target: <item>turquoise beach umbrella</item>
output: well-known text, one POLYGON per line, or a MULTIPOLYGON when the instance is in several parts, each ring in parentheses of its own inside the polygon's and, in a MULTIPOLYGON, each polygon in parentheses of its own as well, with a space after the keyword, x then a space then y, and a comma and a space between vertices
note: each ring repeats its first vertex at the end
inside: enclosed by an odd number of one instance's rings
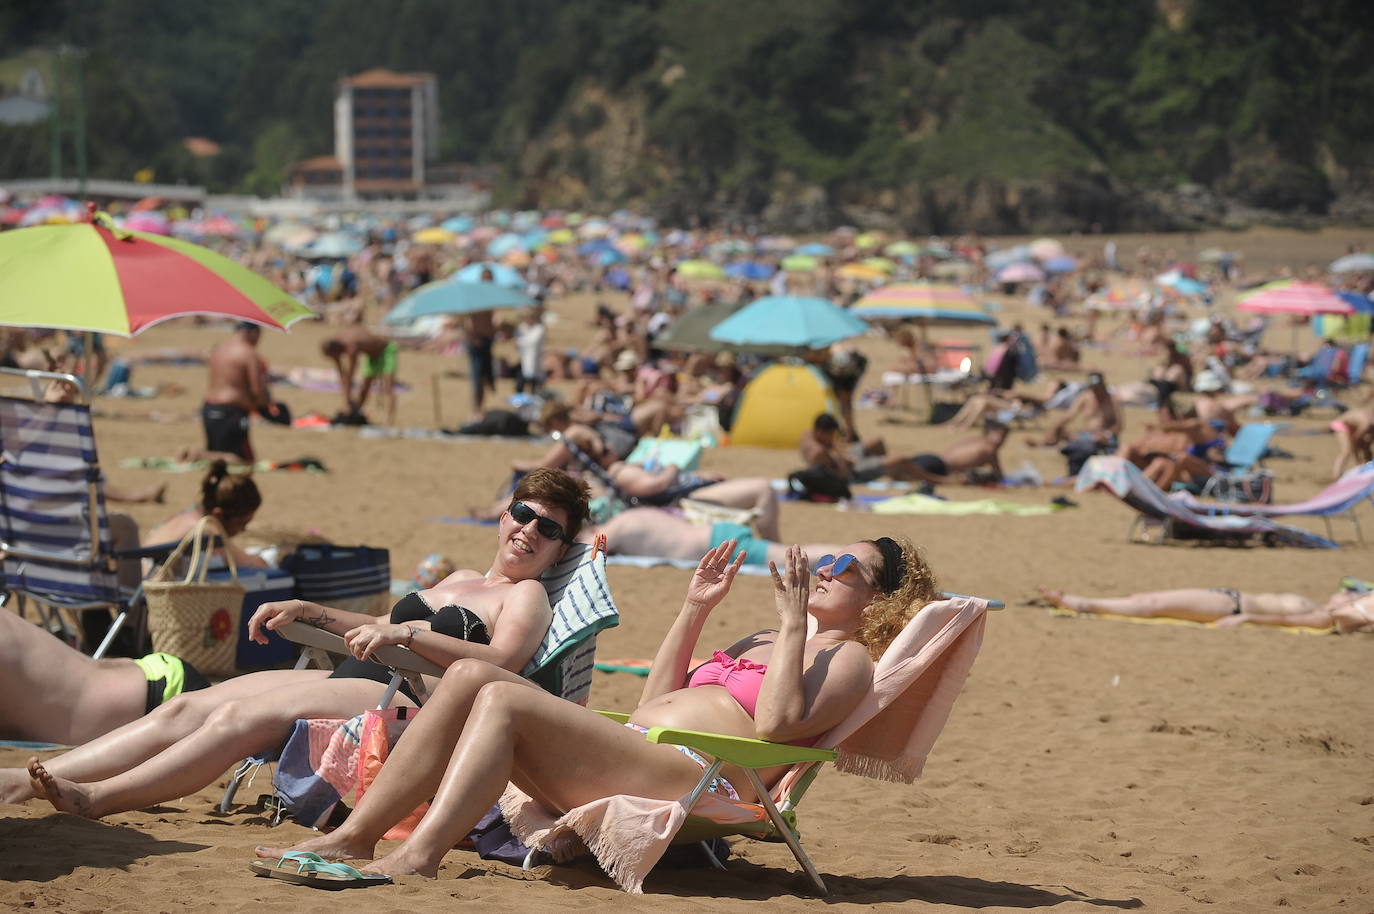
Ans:
POLYGON ((529 307, 535 303, 522 292, 495 283, 454 281, 450 280, 429 283, 404 299, 383 318, 387 324, 406 324, 422 316, 466 314, 503 308, 529 307))
POLYGON ((709 334, 712 339, 741 347, 757 346, 820 349, 838 341, 861 335, 869 329, 866 323, 825 299, 793 296, 769 296, 755 301, 713 327, 709 334))

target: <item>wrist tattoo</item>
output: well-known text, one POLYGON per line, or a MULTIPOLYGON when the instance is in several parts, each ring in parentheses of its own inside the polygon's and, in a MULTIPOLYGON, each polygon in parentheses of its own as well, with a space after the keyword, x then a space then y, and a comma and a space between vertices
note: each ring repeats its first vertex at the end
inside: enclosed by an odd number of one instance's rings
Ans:
POLYGON ((320 628, 324 627, 333 621, 327 612, 321 610, 317 615, 303 618, 301 621, 314 627, 320 628))

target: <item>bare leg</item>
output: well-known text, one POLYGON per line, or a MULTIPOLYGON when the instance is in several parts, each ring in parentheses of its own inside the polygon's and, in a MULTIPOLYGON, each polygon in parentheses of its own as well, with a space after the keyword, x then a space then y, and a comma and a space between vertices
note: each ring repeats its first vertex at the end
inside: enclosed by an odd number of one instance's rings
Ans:
MULTIPOLYGON (((388 763, 342 826, 332 832, 292 846, 289 850, 311 851, 331 860, 370 859, 382 835, 421 803, 434 795, 480 689, 492 682, 514 683, 538 690, 532 683, 496 666, 466 658, 452 663, 421 714, 417 714, 388 758, 388 763)), ((285 850, 261 847, 256 851, 260 857, 279 859, 285 850)))
MULTIPOLYGON (((487 684, 478 694, 471 715, 454 750, 430 810, 413 833, 398 849, 365 869, 379 873, 436 875, 442 858, 500 796, 509 780, 530 793, 551 811, 560 812, 594 800, 621 793, 670 800, 687 794, 701 777, 698 766, 670 747, 648 743, 637 733, 583 708, 542 692, 505 682, 487 684)), ((407 777, 405 770, 397 770, 397 780, 407 777)))
MULTIPOLYGON (((6 610, 0 610, 0 693, 6 697, 0 704, 0 737, 71 744, 96 737, 143 714, 146 699, 146 681, 140 669, 130 660, 93 660, 46 631, 6 610)), ((0 778, 0 801, 15 802, 5 798, 4 781, 0 778)))
POLYGON ((33 759, 28 766, 36 790, 40 790, 57 810, 94 818, 151 805, 190 794, 209 784, 239 759, 274 748, 287 738, 293 721, 299 718, 328 717, 351 717, 375 706, 385 689, 384 684, 358 679, 321 680, 304 689, 293 685, 218 706, 198 729, 140 765, 105 780, 83 784, 53 775, 50 769, 33 759))
POLYGON ((757 512, 757 528, 761 536, 770 540, 780 540, 779 511, 777 498, 766 478, 742 478, 733 480, 728 480, 698 489, 691 494, 692 498, 732 507, 752 509, 757 512))
MULTIPOLYGON (((199 728, 215 708, 223 704, 289 685, 299 688, 302 683, 313 683, 328 676, 327 671, 268 671, 237 677, 206 689, 179 696, 153 711, 45 763, 44 767, 52 775, 74 781, 96 781, 111 777, 140 765, 199 728)), ((2 769, 0 773, 0 797, 11 791, 9 802, 18 802, 38 796, 30 790, 29 775, 22 769, 2 769)), ((140 709, 146 696, 146 686, 141 686, 140 709)))
POLYGON ((1235 609, 1230 595, 1206 589, 1186 589, 1139 593, 1124 597, 1112 598, 1087 597, 1069 594, 1063 591, 1041 588, 1045 597, 1058 606, 1080 613, 1099 613, 1146 618, 1173 618, 1207 623, 1231 615, 1235 609))

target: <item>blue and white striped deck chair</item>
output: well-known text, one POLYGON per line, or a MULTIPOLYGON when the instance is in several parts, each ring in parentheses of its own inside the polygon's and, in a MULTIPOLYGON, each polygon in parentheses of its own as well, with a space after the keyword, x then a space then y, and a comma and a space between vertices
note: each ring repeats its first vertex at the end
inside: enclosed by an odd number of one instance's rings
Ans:
MULTIPOLYGON (((553 621, 521 675, 553 694, 585 706, 590 695, 597 633, 619 624, 619 615, 607 579, 605 539, 598 535, 596 543, 571 543, 565 557, 541 575, 553 612, 553 621)), ((373 659, 390 667, 393 675, 377 708, 388 708, 403 680, 423 702, 428 696, 424 676, 441 677, 445 669, 398 645, 389 645, 374 652, 373 659)), ((304 646, 296 668, 301 669, 313 664, 324 669, 333 669, 331 655, 340 656, 348 654, 341 637, 295 621, 277 630, 283 636, 304 646)), ((241 763, 231 776, 220 804, 221 811, 228 812, 240 783, 268 759, 250 758, 241 763)))
MULTIPOLYGON (((101 656, 127 619, 137 594, 120 593, 88 404, 49 403, 6 396, 0 398, 0 547, 4 552, 5 599, 16 598, 21 616, 28 600, 45 609, 86 610, 107 609, 117 615, 93 656, 101 656)), ((74 376, 43 372, 5 372, 25 376, 35 384, 35 393, 42 394, 37 383, 43 379, 79 382, 74 376)))

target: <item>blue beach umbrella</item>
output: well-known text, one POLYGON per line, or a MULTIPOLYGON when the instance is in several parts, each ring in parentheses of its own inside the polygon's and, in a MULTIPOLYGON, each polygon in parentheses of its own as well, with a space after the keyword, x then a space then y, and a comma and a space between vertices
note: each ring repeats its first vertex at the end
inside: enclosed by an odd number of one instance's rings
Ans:
POLYGON ((832 247, 826 244, 818 242, 811 242, 800 246, 796 249, 795 253, 808 256, 821 257, 828 257, 833 255, 835 251, 832 247))
POLYGON ((464 216, 458 216, 449 218, 440 224, 440 227, 450 232, 457 234, 463 234, 472 230, 475 226, 474 220, 470 217, 464 216))
POLYGON ((500 258, 514 250, 527 250, 523 240, 520 235, 512 233, 506 233, 493 238, 487 247, 487 256, 494 258, 500 258))
POLYGON ((535 302, 520 291, 494 283, 453 281, 449 280, 429 283, 404 299, 383 318, 387 324, 406 324, 422 316, 466 314, 503 308, 529 307, 535 302))
POLYGON ((594 261, 598 266, 608 266, 628 262, 628 258, 624 253, 612 247, 600 251, 595 254, 594 261))
POLYGON ((1366 296, 1351 292, 1342 291, 1336 293, 1338 297, 1354 308, 1358 313, 1367 314, 1374 314, 1374 301, 1366 296))
POLYGON ((517 270, 505 264, 490 262, 481 262, 471 264, 459 270, 451 277, 450 281, 469 283, 481 283, 483 271, 491 270, 492 278, 487 282, 522 291, 526 285, 526 280, 517 270))
POLYGON ((756 261, 740 261, 727 265, 724 269, 725 274, 731 278, 755 281, 770 279, 776 270, 768 264, 756 261))
POLYGON ((711 329, 709 335, 714 340, 742 347, 757 346, 819 349, 838 341, 864 334, 868 328, 866 323, 825 299, 793 296, 771 296, 759 299, 723 320, 711 329))

